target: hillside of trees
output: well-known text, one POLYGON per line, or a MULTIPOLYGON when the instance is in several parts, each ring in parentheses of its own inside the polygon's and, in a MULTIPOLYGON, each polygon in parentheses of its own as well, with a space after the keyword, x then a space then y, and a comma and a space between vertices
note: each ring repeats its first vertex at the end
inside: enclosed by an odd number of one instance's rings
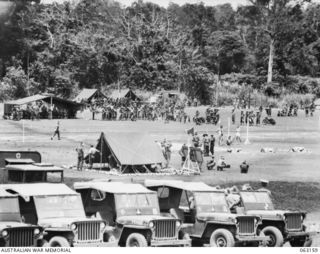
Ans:
POLYGON ((166 8, 140 0, 125 8, 114 0, 82 0, 75 4, 70 3, 45 5, 24 0, 12 2, 9 15, 0 15, 0 101, 36 94, 40 92, 51 92, 67 98, 74 97, 81 88, 100 88, 104 90, 118 86, 150 91, 161 89, 173 89, 183 91, 192 98, 197 98, 203 103, 218 103, 217 93, 225 90, 237 93, 250 90, 254 93, 275 98, 291 93, 320 95, 320 5, 307 1, 297 1, 281 0, 274 1, 260 0, 251 0, 251 5, 241 6, 234 10, 230 4, 207 6, 203 4, 186 4, 182 6, 171 4, 166 8))

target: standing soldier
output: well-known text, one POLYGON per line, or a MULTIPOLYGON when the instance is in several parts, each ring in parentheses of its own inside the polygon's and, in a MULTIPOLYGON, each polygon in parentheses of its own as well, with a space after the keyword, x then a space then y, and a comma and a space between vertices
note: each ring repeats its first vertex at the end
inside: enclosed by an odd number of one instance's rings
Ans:
POLYGON ((240 120, 240 125, 243 125, 244 123, 244 113, 245 112, 241 111, 240 120))
POLYGON ((171 157, 171 148, 172 144, 166 141, 168 140, 164 139, 163 143, 162 141, 163 154, 166 160, 166 168, 168 168, 170 163, 171 157))
POLYGON ((92 144, 88 152, 89 160, 89 169, 92 169, 93 167, 93 162, 95 154, 95 153, 100 152, 98 149, 94 148, 94 147, 92 144))
POLYGON ((236 108, 232 109, 232 114, 231 117, 233 126, 235 123, 235 116, 236 118, 235 113, 235 109, 236 108))
POLYGON ((52 137, 51 138, 52 141, 53 139, 56 135, 58 136, 58 140, 60 140, 60 123, 61 122, 57 121, 57 124, 54 132, 52 137))
POLYGON ((258 111, 256 113, 256 125, 260 125, 261 113, 262 112, 258 111))
POLYGON ((196 145, 194 149, 194 150, 196 161, 198 164, 200 171, 201 173, 202 171, 203 157, 203 153, 201 149, 196 145))
POLYGON ((223 127, 221 124, 220 126, 217 132, 218 132, 218 140, 219 146, 221 146, 223 141, 223 127))
POLYGON ((214 154, 215 140, 215 139, 214 135, 211 135, 210 140, 210 152, 213 157, 214 154))
POLYGON ((194 146, 199 146, 200 144, 200 139, 197 132, 195 132, 195 134, 193 136, 192 141, 194 146))
POLYGON ((208 135, 209 134, 204 134, 203 137, 204 155, 205 157, 209 156, 210 145, 210 141, 208 135))
POLYGON ((240 127, 238 124, 236 131, 236 135, 235 140, 239 143, 241 143, 240 131, 240 127))
POLYGON ((82 171, 83 167, 84 156, 83 143, 84 142, 80 142, 79 148, 78 146, 76 149, 78 155, 77 168, 78 171, 82 171))
POLYGON ((186 144, 183 144, 179 152, 179 153, 181 157, 181 165, 183 166, 184 163, 187 158, 188 154, 188 150, 189 150, 186 144))

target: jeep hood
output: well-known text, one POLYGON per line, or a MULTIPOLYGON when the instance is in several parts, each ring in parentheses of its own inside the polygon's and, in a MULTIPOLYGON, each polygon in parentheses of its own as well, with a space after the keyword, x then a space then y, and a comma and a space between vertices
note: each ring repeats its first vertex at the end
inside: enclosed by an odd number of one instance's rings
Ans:
POLYGON ((144 226, 148 226, 148 225, 150 221, 161 220, 176 220, 175 218, 169 217, 165 217, 158 215, 138 215, 134 216, 122 216, 117 219, 117 223, 124 225, 131 225, 144 226))
POLYGON ((89 219, 81 217, 82 218, 76 217, 73 217, 69 218, 57 218, 39 219, 39 220, 38 224, 43 227, 46 228, 69 228, 72 223, 88 221, 98 221, 95 219, 89 219))
POLYGON ((23 227, 35 227, 34 225, 26 224, 21 222, 7 221, 1 221, 0 224, 0 230, 2 230, 6 228, 10 228, 23 227))
POLYGON ((251 215, 257 215, 262 217, 262 219, 275 219, 282 220, 284 216, 284 215, 289 214, 300 214, 305 215, 305 213, 303 212, 299 212, 284 210, 250 210, 246 212, 246 214, 251 215))
POLYGON ((198 213, 197 219, 204 221, 212 221, 231 222, 237 217, 239 217, 239 215, 228 213, 198 213))

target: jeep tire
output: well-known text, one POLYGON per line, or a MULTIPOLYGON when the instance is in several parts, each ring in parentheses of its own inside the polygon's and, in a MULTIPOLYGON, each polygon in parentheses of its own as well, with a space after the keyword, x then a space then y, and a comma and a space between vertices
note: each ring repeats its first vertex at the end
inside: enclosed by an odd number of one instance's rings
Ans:
POLYGON ((141 234, 139 233, 133 233, 129 235, 126 241, 126 247, 146 247, 148 246, 146 238, 141 234))
POLYGON ((210 246, 213 247, 234 247, 235 245, 235 240, 232 234, 229 230, 225 229, 217 229, 211 234, 210 241, 210 246))
POLYGON ((52 247, 70 247, 70 245, 67 239, 63 237, 57 236, 53 237, 52 237, 49 242, 49 246, 52 247))
POLYGON ((284 239, 282 234, 280 230, 277 228, 273 226, 268 226, 264 228, 263 228, 261 232, 263 232, 265 235, 270 237, 270 239, 267 244, 268 247, 282 247, 284 243, 284 239))

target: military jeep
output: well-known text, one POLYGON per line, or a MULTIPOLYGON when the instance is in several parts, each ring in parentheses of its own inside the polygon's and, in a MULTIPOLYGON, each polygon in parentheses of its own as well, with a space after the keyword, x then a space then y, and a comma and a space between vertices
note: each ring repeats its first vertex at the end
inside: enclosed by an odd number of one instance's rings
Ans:
POLYGON ((19 209, 19 205, 18 196, 10 193, 1 188, 0 191, 0 247, 29 247, 33 246, 35 247, 39 247, 44 245, 43 238, 43 231, 42 227, 32 225, 24 223, 21 216, 19 209))
POLYGON ((156 246, 191 246, 191 241, 188 235, 181 231, 181 220, 174 218, 161 216, 157 197, 156 193, 146 188, 139 184, 116 182, 79 182, 74 184, 74 189, 81 194, 87 216, 92 216, 96 215, 106 220, 111 227, 113 233, 119 241, 119 246, 137 247, 156 246))
POLYGON ((236 208, 236 212, 244 213, 249 215, 253 214, 261 216, 262 220, 262 224, 259 225, 259 229, 266 235, 270 237, 270 241, 268 242, 268 246, 282 246, 285 242, 289 242, 292 247, 299 247, 303 246, 308 247, 312 245, 311 232, 306 232, 306 228, 303 224, 306 214, 305 212, 284 210, 276 210, 268 191, 240 191, 241 202, 239 207, 236 208))
MULTIPOLYGON (((62 183, 64 180, 64 169, 60 167, 53 165, 49 163, 19 163, 19 160, 15 160, 15 162, 8 165, 4 168, 4 177, 5 175, 4 183, 38 183, 43 182, 52 183, 62 183)), ((9 159, 10 163, 13 159, 9 159)))
POLYGON ((165 213, 169 213, 173 216, 182 220, 184 231, 188 233, 192 239, 192 244, 195 246, 207 244, 214 247, 253 246, 263 245, 269 238, 259 232, 258 227, 261 223, 260 217, 253 215, 235 215, 230 212, 226 199, 224 191, 218 190, 201 182, 188 182, 169 180, 145 180, 145 186, 152 190, 157 191, 158 195, 161 212, 165 213))
POLYGON ((86 218, 82 202, 80 195, 63 184, 36 183, 38 184, 10 184, 2 185, 7 192, 18 195, 19 199, 20 212, 25 222, 41 226, 44 228, 44 238, 51 247, 97 246, 104 246, 115 245, 114 238, 110 238, 104 241, 103 237, 105 233, 106 222, 102 220, 86 218))

